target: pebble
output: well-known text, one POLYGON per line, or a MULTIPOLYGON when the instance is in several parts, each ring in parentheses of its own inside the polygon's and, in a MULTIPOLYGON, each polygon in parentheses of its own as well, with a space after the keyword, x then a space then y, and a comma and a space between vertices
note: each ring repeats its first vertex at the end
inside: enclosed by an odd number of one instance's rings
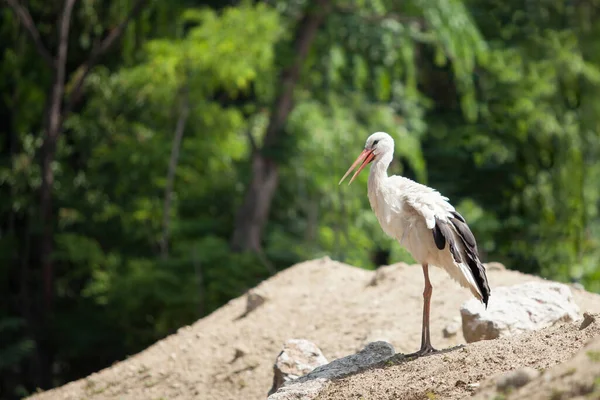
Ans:
POLYGON ((443 335, 445 338, 449 338, 455 336, 459 331, 462 326, 461 321, 459 317, 455 317, 452 322, 447 325, 443 330, 443 335))
POLYGON ((500 391, 506 391, 511 388, 518 388, 523 386, 539 376, 539 371, 530 367, 525 367, 520 369, 508 372, 499 377, 496 383, 497 389, 500 391))

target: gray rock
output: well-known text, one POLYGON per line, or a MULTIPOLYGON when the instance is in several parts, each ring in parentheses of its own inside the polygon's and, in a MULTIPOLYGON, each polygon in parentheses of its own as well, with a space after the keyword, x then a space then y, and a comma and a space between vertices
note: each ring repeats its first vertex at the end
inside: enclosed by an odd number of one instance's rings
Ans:
POLYGON ((527 283, 504 287, 493 287, 487 311, 481 302, 475 299, 465 302, 461 307, 462 327, 465 340, 469 343, 477 341, 515 335, 523 332, 537 330, 553 325, 559 322, 571 322, 580 318, 578 306, 575 302, 571 291, 567 285, 554 282, 527 282, 527 283))
POLYGON ((382 341, 370 343, 362 350, 355 354, 335 360, 328 364, 318 367, 308 374, 300 378, 287 382, 275 393, 269 396, 267 400, 310 400, 316 398, 320 392, 324 390, 331 380, 343 377, 357 372, 387 359, 394 355, 395 351, 391 344, 382 341))
POLYGON ((273 367, 274 374, 273 383, 268 395, 270 395, 275 392, 287 381, 303 376, 311 372, 317 367, 327 364, 328 361, 317 346, 313 343, 304 339, 290 339, 285 342, 282 350, 278 356, 273 367))
POLYGON ((511 389, 515 389, 523 386, 535 379, 540 375, 540 372, 530 367, 525 367, 520 369, 508 372, 502 375, 498 378, 496 382, 496 386, 499 391, 505 392, 511 389))
POLYGON ((461 321, 460 317, 455 317, 452 322, 447 325, 442 331, 443 335, 445 338, 449 338, 454 336, 458 333, 461 328, 461 321))
POLYGON ((583 315, 583 320, 580 325, 578 330, 583 330, 593 323, 596 322, 596 316, 588 312, 584 312, 583 315))
POLYGON ((248 291, 246 295, 246 307, 245 311, 243 315, 245 316, 266 302, 268 298, 263 292, 256 288, 255 288, 248 291))
POLYGON ((506 270, 506 268, 502 263, 496 262, 485 263, 484 265, 487 271, 491 271, 496 270, 501 271, 506 270))
POLYGON ((385 282, 386 281, 394 282, 397 271, 403 268, 408 267, 408 264, 402 262, 394 264, 382 266, 378 267, 375 271, 372 278, 366 286, 376 286, 385 282))
POLYGON ((389 278, 391 269, 394 267, 392 266, 381 266, 376 269, 374 274, 371 280, 368 284, 368 286, 376 286, 382 282, 389 278))
POLYGON ((578 282, 575 282, 570 284, 571 287, 577 290, 585 290, 585 288, 582 284, 578 282))
POLYGON ((369 331, 362 341, 361 345, 358 345, 356 350, 359 351, 370 343, 375 342, 381 341, 385 342, 389 342, 393 335, 387 330, 378 329, 374 329, 369 331))
POLYGON ((229 362, 232 363, 248 354, 248 350, 243 346, 240 345, 234 349, 234 354, 233 359, 229 362))

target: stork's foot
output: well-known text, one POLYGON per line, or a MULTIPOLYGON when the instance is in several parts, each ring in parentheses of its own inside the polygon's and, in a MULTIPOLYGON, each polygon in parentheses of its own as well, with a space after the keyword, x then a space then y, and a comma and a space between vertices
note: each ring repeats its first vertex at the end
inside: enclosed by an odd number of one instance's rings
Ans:
POLYGON ((440 351, 434 348, 430 345, 425 345, 427 346, 422 346, 421 349, 414 353, 407 354, 406 357, 420 357, 428 355, 439 352, 440 351))
POLYGON ((424 346, 418 351, 415 353, 419 356, 423 356, 434 353, 438 352, 439 351, 432 346, 430 345, 426 346, 424 346))

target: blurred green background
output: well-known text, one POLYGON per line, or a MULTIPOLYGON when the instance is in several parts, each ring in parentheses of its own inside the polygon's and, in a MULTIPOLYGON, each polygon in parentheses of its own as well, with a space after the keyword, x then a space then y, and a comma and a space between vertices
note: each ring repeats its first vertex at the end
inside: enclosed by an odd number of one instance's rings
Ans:
POLYGON ((386 131, 396 139, 396 154, 390 170, 441 190, 465 216, 478 240, 484 261, 500 261, 510 268, 566 282, 579 282, 591 291, 600 291, 600 232, 599 228, 600 174, 600 0, 429 0, 270 0, 266 1, 38 0, 0 0, 0 335, 0 398, 13 399, 81 377, 137 352, 181 326, 194 322, 273 274, 297 262, 326 255, 361 268, 411 260, 408 254, 383 234, 367 201, 365 173, 351 187, 337 183, 373 131, 386 131))

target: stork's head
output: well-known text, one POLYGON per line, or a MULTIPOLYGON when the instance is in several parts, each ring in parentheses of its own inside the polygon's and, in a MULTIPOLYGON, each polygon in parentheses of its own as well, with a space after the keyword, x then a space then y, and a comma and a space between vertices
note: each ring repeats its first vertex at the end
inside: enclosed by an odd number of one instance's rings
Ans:
POLYGON ((369 150, 373 153, 375 161, 383 154, 394 151, 394 142, 392 137, 388 134, 384 132, 375 132, 367 138, 365 145, 365 150, 369 150))
POLYGON ((350 172, 362 161, 362 163, 349 182, 351 184, 358 174, 371 162, 379 159, 385 155, 390 153, 393 154, 394 150, 394 142, 392 137, 388 134, 384 132, 375 132, 367 138, 364 149, 339 182, 340 185, 350 172))

